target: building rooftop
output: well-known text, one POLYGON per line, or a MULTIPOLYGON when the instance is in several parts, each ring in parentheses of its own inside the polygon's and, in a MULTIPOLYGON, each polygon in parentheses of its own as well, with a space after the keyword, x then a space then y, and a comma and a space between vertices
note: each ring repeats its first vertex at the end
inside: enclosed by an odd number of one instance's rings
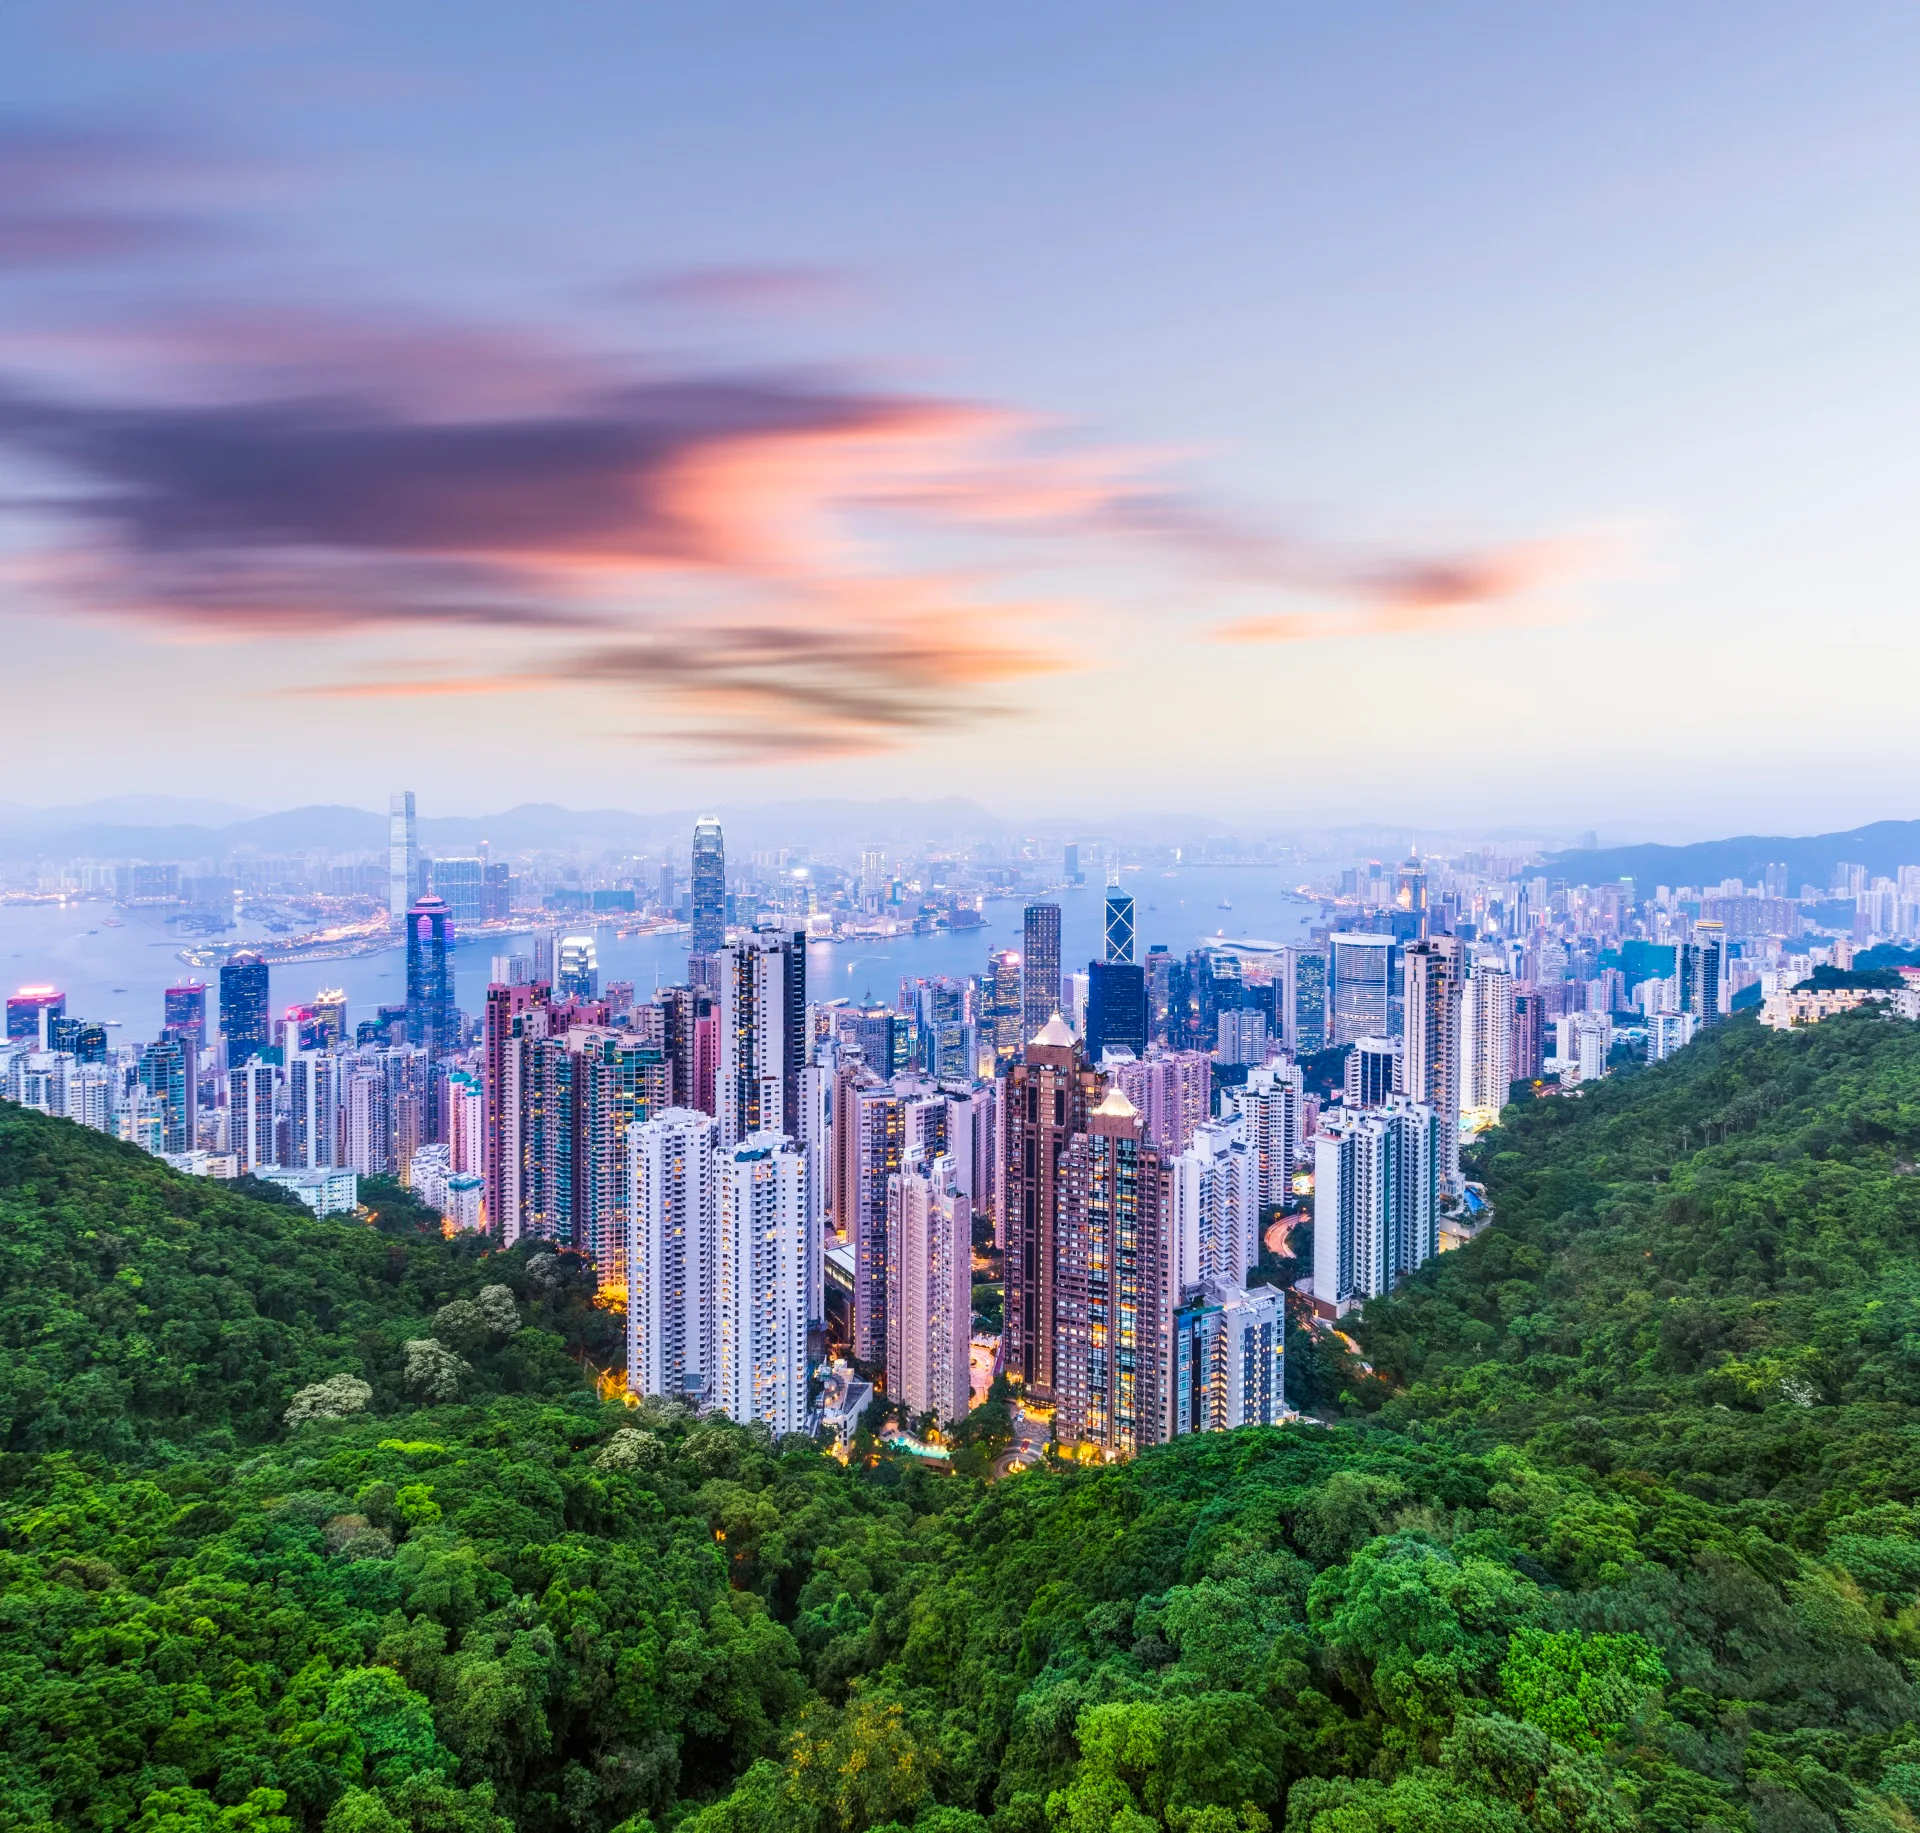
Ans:
POLYGON ((1031 1041, 1035 1045, 1060 1048, 1072 1048, 1074 1041, 1073 1034, 1060 1013, 1056 1011, 1041 1030, 1031 1041))

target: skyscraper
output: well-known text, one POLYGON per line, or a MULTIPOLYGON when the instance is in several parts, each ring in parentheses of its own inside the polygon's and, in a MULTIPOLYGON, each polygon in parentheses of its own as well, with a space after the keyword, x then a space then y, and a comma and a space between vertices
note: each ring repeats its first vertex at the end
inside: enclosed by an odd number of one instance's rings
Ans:
POLYGON ((1148 1036, 1144 970, 1134 962, 1109 960, 1089 963, 1085 1047, 1089 1060, 1097 1065, 1106 1049, 1124 1048, 1139 1056, 1144 1053, 1148 1036))
MULTIPOLYGON (((460 1048, 458 1012, 455 1003, 452 953, 453 935, 451 912, 443 899, 428 895, 409 905, 406 917, 407 1019, 409 1041, 437 1061, 460 1048)), ((437 1129, 429 1137, 439 1138, 437 1129)))
POLYGON ((485 1205, 490 1231, 507 1246, 525 1234, 523 1219, 527 1061, 522 1045, 532 1036, 544 1035, 549 989, 545 984, 510 984, 496 982, 488 987, 484 1042, 486 1121, 485 1205))
POLYGON ((164 1029, 175 1034, 191 1034, 196 1048, 204 1048, 208 1041, 207 1018, 207 986, 199 981, 188 981, 168 988, 164 992, 164 1029))
POLYGON ((971 1275, 970 1209, 966 1198, 955 1189, 955 1162, 948 1154, 930 1159, 912 1157, 888 1180, 888 1302, 887 1395, 912 1414, 929 1413, 942 1422, 964 1419, 970 1407, 971 1275))
MULTIPOLYGON (((365 1059, 349 1060, 342 1103, 343 1153, 346 1165, 362 1176, 389 1175, 400 1169, 392 1161, 387 1079, 381 1065, 370 1052, 365 1059)), ((509 1243, 518 1235, 507 1235, 509 1243)))
POLYGON ((1280 1027, 1283 1046, 1290 1054, 1307 1055, 1327 1047, 1327 956, 1323 951, 1291 944, 1284 952, 1280 1015, 1280 1027))
POLYGON ((1466 961, 1464 945, 1453 935, 1441 935, 1409 945, 1404 951, 1404 1042, 1399 1064, 1399 1091, 1434 1108, 1440 1119, 1442 1189, 1453 1192, 1459 1187, 1459 1132, 1463 1001, 1466 961))
POLYGON ((415 796, 413 791, 394 792, 390 799, 388 894, 390 916, 395 923, 402 921, 421 887, 415 796))
POLYGON ((485 863, 479 857, 436 859, 432 861, 430 877, 432 893, 443 900, 457 921, 478 922, 485 914, 485 863))
POLYGON ((65 993, 51 985, 24 986, 6 999, 6 1033, 8 1040, 30 1039, 45 1047, 49 1020, 65 1016, 65 993))
POLYGON ((1056 1427, 1062 1441, 1095 1443, 1110 1455, 1124 1456, 1167 1438, 1169 1392, 1170 1298, 1167 1185, 1162 1157, 1146 1142, 1143 1122, 1116 1088, 1093 1107, 1065 1153, 1064 1253, 1059 1266, 1055 1370, 1056 1427))
POLYGON ((1149 950, 1144 964, 1146 989, 1148 1038, 1150 1043, 1169 1044, 1173 974, 1176 964, 1165 944, 1155 944, 1149 950))
POLYGON ((1417 858, 1409 858, 1396 873, 1393 904, 1395 910, 1412 916, 1416 919, 1415 936, 1425 937, 1427 931, 1427 881, 1425 871, 1417 858))
POLYGON ((599 996, 599 976, 595 940, 591 933, 566 935, 558 940, 556 964, 555 992, 557 997, 589 1000, 599 996))
POLYGON ((806 1430, 808 1407, 807 1311, 805 1299, 806 1166, 800 1145, 780 1134, 761 1131, 720 1154, 719 1199, 719 1355, 717 1403, 736 1423, 764 1422, 776 1435, 806 1430))
POLYGON ((1529 985, 1520 985, 1514 989, 1511 1071, 1514 1080, 1530 1081, 1542 1075, 1545 1037, 1545 1001, 1541 990, 1529 985))
POLYGON ((1692 1014, 1697 1027, 1715 1026, 1724 1014, 1725 954, 1725 925, 1716 920, 1705 920, 1695 923, 1692 940, 1678 946, 1676 972, 1681 1011, 1692 1014))
POLYGON ((1170 1155, 1182 1152, 1211 1113, 1213 1061, 1206 1052, 1174 1050, 1115 1065, 1106 1072, 1114 1085, 1120 1087, 1146 1122, 1148 1141, 1170 1155))
POLYGON ((275 1069, 271 1062, 256 1059, 240 1062, 230 1069, 228 1079, 230 1144, 241 1172, 278 1164, 275 1118, 275 1069))
POLYGON ((269 1016, 269 966, 258 954, 238 953, 220 969, 220 1029, 227 1068, 237 1068, 271 1045, 271 1028, 269 1016))
POLYGON ((984 1059, 989 1043, 995 1068, 1003 1069, 1014 1061, 1027 1034, 1022 1029, 1024 1012, 1021 955, 1012 949, 991 952, 983 986, 982 1053, 984 1059))
POLYGON ((1024 911, 1022 959, 1022 1012, 1020 1038, 1023 1044, 1037 1035, 1060 1006, 1061 962, 1061 908, 1053 904, 1028 905, 1024 911))
POLYGON ((105 1064, 108 1056, 106 1026, 74 1017, 49 1018, 47 1025, 47 1049, 72 1055, 80 1064, 105 1064))
POLYGON ((754 1134, 766 1132, 800 1136, 800 1075, 806 1059, 806 946, 804 932, 755 931, 718 951, 719 1059, 716 1092, 723 1150, 754 1134))
POLYGON ((1104 921, 1105 961, 1109 963, 1133 963, 1135 950, 1135 909, 1133 897, 1114 885, 1106 891, 1104 921))
POLYGON ((1317 1307, 1330 1316, 1388 1291, 1398 1279, 1426 1262, 1436 1252, 1441 1149, 1439 1117, 1431 1107, 1395 1096, 1385 1109, 1351 1113, 1323 1112, 1315 1140, 1314 1295, 1317 1307))
POLYGON ((328 1046, 338 1045, 347 1039, 347 1001, 344 989, 322 989, 316 993, 310 1006, 316 1027, 328 1046))
POLYGON ((1280 1208, 1293 1202, 1293 1176, 1302 1168, 1304 1092, 1302 1072, 1292 1064, 1280 1063, 1252 1068, 1237 1098, 1248 1146, 1255 1156, 1261 1209, 1280 1208))
POLYGON ((192 1065, 193 1047, 184 1036, 150 1043, 141 1054, 138 1071, 139 1085, 164 1105, 162 1149, 169 1153, 181 1153, 194 1149, 196 1075, 192 1065))
POLYGON ((1462 1113, 1483 1127, 1494 1124, 1506 1103, 1514 1075, 1513 1040, 1515 1025, 1514 982, 1511 974, 1497 962, 1485 959, 1474 962, 1466 988, 1463 1034, 1462 1113))
POLYGON ((1195 1285, 1184 1294, 1173 1324, 1173 1434, 1227 1430, 1250 1424, 1276 1425, 1292 1415, 1284 1397, 1285 1291, 1268 1285, 1249 1290, 1234 1282, 1211 1280, 1195 1285))
POLYGON ((455 1070, 447 1078, 447 1136, 450 1170, 457 1175, 474 1175, 484 1179, 486 1160, 486 1107, 483 1081, 470 1071, 455 1070))
POLYGON ((725 942, 725 851, 721 827, 717 817, 707 816, 697 821, 692 840, 690 950, 694 956, 709 958, 716 955, 725 942))
POLYGON ((1390 1035, 1390 1000, 1389 967, 1393 942, 1391 935, 1366 933, 1337 933, 1330 938, 1329 1000, 1331 1026, 1327 1041, 1331 1046, 1350 1043, 1361 1037, 1390 1035))
POLYGON ((1393 1095, 1399 1083, 1399 1046, 1394 1040, 1383 1037, 1365 1037, 1355 1041, 1345 1060, 1344 1103, 1350 1109, 1382 1108, 1393 1095))
POLYGON ((839 1091, 846 1094, 845 1104, 836 1106, 836 1128, 843 1131, 836 1148, 845 1161, 837 1169, 837 1191, 841 1205, 834 1220, 853 1250, 855 1265, 853 1351, 857 1359, 874 1365, 884 1362, 887 1346, 887 1196, 889 1181, 908 1155, 907 1117, 901 1092, 889 1081, 859 1079, 864 1066, 856 1059, 844 1064, 839 1091))
POLYGON ((334 1166, 338 1156, 337 1124, 338 1112, 337 1070, 344 1059, 333 1053, 301 1049, 296 1038, 289 1046, 285 1066, 287 1106, 287 1146, 283 1161, 286 1167, 308 1169, 334 1166))
POLYGON ((662 1015, 663 1050, 671 1068, 672 1105, 714 1113, 717 1107, 714 1092, 718 1024, 713 996, 706 988, 681 986, 662 989, 658 997, 662 1015))
POLYGON ((1216 1056, 1221 1065, 1257 1065, 1266 1062, 1269 1049, 1269 1026, 1266 1012, 1258 1007, 1247 1006, 1233 1010, 1223 1010, 1218 1014, 1216 1056))
POLYGON ((635 1392, 698 1401, 707 1397, 718 1372, 718 1283, 719 1279, 718 1130, 712 1116, 677 1106, 632 1129, 628 1138, 628 1384, 635 1392))
POLYGON ((1210 1121, 1199 1128, 1185 1151, 1169 1158, 1169 1273, 1177 1289, 1211 1278, 1241 1281, 1259 1260, 1260 1165, 1243 1126, 1210 1121))
MULTIPOLYGON (((925 1073, 944 1083, 972 1083, 978 1076, 978 1050, 976 1028, 970 1021, 971 989, 967 982, 949 976, 916 981, 911 985, 912 1010, 918 1034, 918 1063, 925 1073)), ((909 988, 903 981, 903 1005, 909 988)))
POLYGON ((1101 1098, 1101 1080, 1082 1063, 1064 1021, 1054 1014, 1026 1043, 1021 1058, 1006 1075, 1001 1137, 1001 1213, 998 1219, 1006 1252, 1004 1368, 1038 1401, 1052 1400, 1059 1371, 1057 1271, 1061 1256, 1060 1222, 1064 1196, 1063 1165, 1071 1139, 1085 1128, 1088 1109, 1101 1098))

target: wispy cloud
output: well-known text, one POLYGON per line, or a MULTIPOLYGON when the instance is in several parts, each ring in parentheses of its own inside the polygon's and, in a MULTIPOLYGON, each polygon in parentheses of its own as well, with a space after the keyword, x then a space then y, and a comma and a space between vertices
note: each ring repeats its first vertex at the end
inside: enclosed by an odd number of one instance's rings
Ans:
POLYGON ((622 296, 641 303, 698 312, 789 313, 833 306, 857 298, 862 290, 854 276, 846 270, 820 265, 735 264, 705 266, 644 276, 619 290, 622 296))
MULTIPOLYGON (((478 326, 374 306, 274 302, 195 308, 174 300, 127 323, 34 323, 0 376, 0 455, 28 484, 0 508, 28 534, 10 572, 42 614, 124 618, 176 635, 265 642, 340 638, 335 678, 301 690, 339 700, 561 691, 633 706, 643 736, 704 755, 756 759, 866 754, 1006 716, 1024 683, 1096 663, 1137 581, 1167 574, 1204 586, 1181 628, 1235 642, 1287 641, 1357 629, 1415 629, 1489 610, 1504 616, 1584 562, 1568 543, 1453 554, 1352 547, 1230 511, 1181 485, 1170 456, 1101 447, 1011 408, 883 386, 858 373, 778 368, 703 369, 605 353, 559 331, 478 326), (450 658, 444 670, 395 666, 385 637, 426 630, 450 658), (1073 589, 1035 592, 1040 566, 1073 589), (1226 608, 1251 600, 1277 608, 1230 619, 1226 608)), ((133 259, 190 223, 115 200, 138 193, 131 142, 0 130, 0 260, 133 259)), ((779 267, 706 270, 652 281, 656 298, 690 306, 793 310, 840 277, 779 267)))
POLYGON ((1286 643, 1359 635, 1402 634, 1544 621, 1551 613, 1535 596, 1546 589, 1592 575, 1605 553, 1603 544, 1586 538, 1533 541, 1458 559, 1380 563, 1363 560, 1320 567, 1323 590, 1348 602, 1338 609, 1310 609, 1260 615, 1227 622, 1208 632, 1213 640, 1232 643, 1286 643))
POLYGON ((146 133, 21 122, 0 122, 0 273, 57 270, 193 250, 217 240, 223 231, 213 218, 190 205, 190 195, 213 169, 205 160, 185 150, 177 140, 146 133))

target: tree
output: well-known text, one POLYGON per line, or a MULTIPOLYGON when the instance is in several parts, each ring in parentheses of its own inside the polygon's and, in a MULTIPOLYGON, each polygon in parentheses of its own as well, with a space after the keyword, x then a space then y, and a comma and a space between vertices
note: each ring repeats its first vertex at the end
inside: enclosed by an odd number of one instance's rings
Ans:
POLYGON ((1617 1736, 1667 1682, 1668 1673, 1651 1646, 1642 1636, 1543 1631, 1524 1627, 1515 1631, 1500 1671, 1501 1688, 1527 1721, 1562 1742, 1587 1747, 1603 1744, 1617 1736))
POLYGON ((471 1366, 434 1338, 409 1340, 404 1346, 405 1366, 404 1377, 409 1390, 423 1400, 445 1402, 459 1398, 461 1378, 472 1373, 471 1366))
POLYGON ((285 1420, 290 1427, 315 1419, 333 1419, 346 1418, 364 1412, 374 1395, 371 1385, 350 1374, 342 1373, 302 1389, 295 1394, 286 1411, 285 1420))

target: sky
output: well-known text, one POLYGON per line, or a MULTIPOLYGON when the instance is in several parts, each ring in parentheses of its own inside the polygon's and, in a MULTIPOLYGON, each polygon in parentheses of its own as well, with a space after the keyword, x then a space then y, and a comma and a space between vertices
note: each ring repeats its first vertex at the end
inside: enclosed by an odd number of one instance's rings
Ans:
POLYGON ((404 784, 432 811, 478 813, 526 800, 647 809, 820 795, 972 795, 1009 816, 1189 810, 1302 829, 1368 821, 1600 830, 1604 838, 1838 828, 1917 812, 1915 415, 1920 406, 1920 14, 1908 7, 1387 5, 563 6, 13 0, 0 33, 0 651, 12 800, 56 804, 133 791, 372 806, 404 784))

